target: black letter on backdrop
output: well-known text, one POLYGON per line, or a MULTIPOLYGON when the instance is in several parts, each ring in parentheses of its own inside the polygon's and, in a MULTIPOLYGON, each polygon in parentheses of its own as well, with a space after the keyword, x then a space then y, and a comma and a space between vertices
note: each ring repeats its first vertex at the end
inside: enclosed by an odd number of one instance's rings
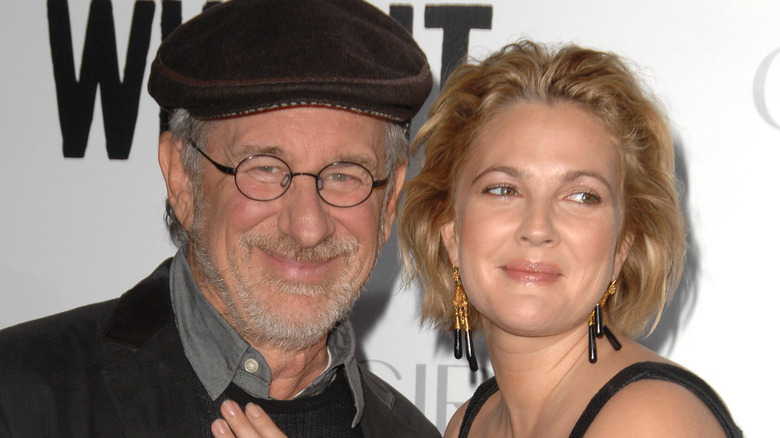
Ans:
POLYGON ((427 5, 425 11, 425 28, 443 28, 441 80, 442 85, 454 68, 464 61, 468 51, 470 29, 492 29, 492 6, 427 5))
POLYGON ((119 79, 112 6, 110 0, 92 0, 86 32, 79 81, 76 80, 67 0, 48 0, 47 4, 51 47, 61 129, 63 136, 63 155, 67 158, 80 158, 84 156, 91 126, 97 87, 100 84, 107 152, 110 159, 128 159, 133 138, 151 33, 151 27, 155 6, 154 1, 136 1, 134 10, 125 66, 124 83, 119 79))
POLYGON ((394 5, 390 4, 389 15, 399 23, 410 35, 413 34, 413 7, 405 5, 394 5))
MULTIPOLYGON (((162 5, 161 30, 161 39, 164 40, 182 23, 182 15, 181 0, 163 0, 162 5)), ((169 128, 170 112, 165 108, 161 108, 159 114, 159 125, 160 133, 166 132, 169 128)), ((202 10, 204 11, 223 2, 219 0, 210 0, 205 3, 202 10)))

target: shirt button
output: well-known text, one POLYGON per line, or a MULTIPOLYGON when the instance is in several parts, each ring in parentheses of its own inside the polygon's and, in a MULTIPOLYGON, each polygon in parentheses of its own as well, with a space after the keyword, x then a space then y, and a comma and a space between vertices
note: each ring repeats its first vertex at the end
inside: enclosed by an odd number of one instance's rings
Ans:
POLYGON ((258 370, 259 366, 257 361, 251 358, 246 360, 244 364, 244 368, 247 372, 251 373, 255 373, 258 370))

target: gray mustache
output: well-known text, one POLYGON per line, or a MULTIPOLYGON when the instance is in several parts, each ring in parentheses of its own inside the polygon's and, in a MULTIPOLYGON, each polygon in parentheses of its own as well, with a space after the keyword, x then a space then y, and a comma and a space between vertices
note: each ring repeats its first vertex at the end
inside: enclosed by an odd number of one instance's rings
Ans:
POLYGON ((253 249, 259 249, 269 253, 304 262, 313 261, 323 261, 340 256, 349 256, 357 252, 359 245, 356 239, 351 237, 347 237, 337 238, 329 237, 316 246, 311 248, 306 248, 302 247, 291 238, 281 235, 253 234, 249 234, 241 237, 240 242, 246 253, 248 253, 253 249))

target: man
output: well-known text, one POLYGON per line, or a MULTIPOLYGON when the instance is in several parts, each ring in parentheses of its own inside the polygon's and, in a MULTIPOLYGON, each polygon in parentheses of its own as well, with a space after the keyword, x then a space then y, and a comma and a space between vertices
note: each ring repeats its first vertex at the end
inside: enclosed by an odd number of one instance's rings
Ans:
POLYGON ((431 76, 425 56, 406 32, 389 17, 360 0, 234 0, 210 9, 177 29, 161 46, 151 69, 149 91, 160 105, 171 110, 170 129, 160 137, 159 160, 167 188, 169 228, 180 252, 120 298, 7 329, 0 333, 0 436, 209 436, 224 400, 260 404, 289 436, 438 436, 438 432, 409 401, 356 362, 354 334, 346 318, 377 257, 378 249, 390 235, 397 199, 406 172, 406 127, 431 90, 431 76))

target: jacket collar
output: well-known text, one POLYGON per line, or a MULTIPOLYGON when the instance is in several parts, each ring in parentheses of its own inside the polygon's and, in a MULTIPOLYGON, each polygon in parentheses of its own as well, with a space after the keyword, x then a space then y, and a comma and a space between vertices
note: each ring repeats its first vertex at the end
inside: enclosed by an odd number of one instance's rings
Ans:
POLYGON ((173 322, 174 318, 169 291, 169 270, 172 259, 167 259, 150 275, 124 294, 120 299, 109 324, 106 335, 109 340, 135 350, 140 348, 168 324, 173 322))
POLYGON ((201 436, 200 424, 195 392, 196 378, 184 354, 174 319, 169 290, 169 259, 164 262, 148 277, 124 294, 119 300, 106 333, 107 344, 100 371, 124 429, 126 436, 164 437, 177 436, 201 436))

